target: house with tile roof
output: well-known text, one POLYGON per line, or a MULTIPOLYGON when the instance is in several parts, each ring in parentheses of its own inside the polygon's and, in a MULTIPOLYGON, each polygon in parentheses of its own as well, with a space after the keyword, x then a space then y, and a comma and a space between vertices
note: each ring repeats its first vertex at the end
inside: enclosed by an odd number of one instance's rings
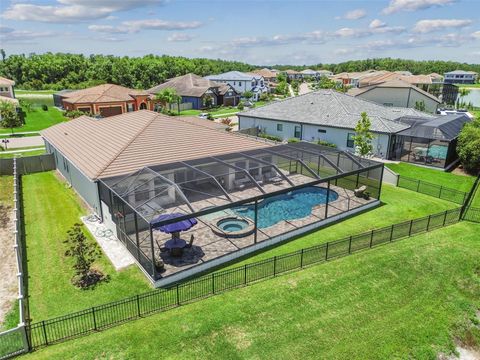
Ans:
POLYGON ((143 109, 153 110, 153 104, 148 93, 141 90, 130 89, 125 87, 113 84, 104 84, 85 89, 60 93, 56 94, 65 110, 78 110, 90 114, 103 117, 107 117, 143 109))
POLYGON ((448 84, 472 84, 476 83, 478 76, 477 72, 458 70, 453 71, 444 73, 444 82, 448 84))
POLYGON ((255 74, 249 73, 245 73, 237 71, 231 71, 225 73, 207 76, 204 78, 218 83, 229 84, 235 91, 241 94, 247 91, 251 91, 254 95, 252 100, 258 101, 262 93, 267 93, 269 89, 263 76, 255 74))
POLYGON ((11 103, 18 108, 19 104, 19 103, 15 96, 14 88, 15 82, 12 80, 4 77, 0 77, 0 102, 4 101, 5 102, 11 103))
POLYGON ((375 102, 382 105, 398 107, 417 108, 423 104, 426 112, 435 113, 441 101, 433 95, 403 80, 396 79, 358 88, 351 88, 347 93, 352 96, 375 102))
POLYGON ((239 113, 239 130, 257 128, 263 133, 279 137, 284 140, 292 138, 308 141, 324 141, 335 144, 339 149, 354 151, 354 129, 360 118, 362 112, 366 112, 371 121, 371 130, 376 135, 373 141, 374 153, 381 157, 387 157, 394 142, 394 135, 400 131, 407 129, 411 126, 403 123, 397 119, 406 116, 433 119, 433 115, 410 108, 387 106, 331 90, 321 90, 287 99, 239 113))
POLYGON ((146 90, 153 97, 163 89, 170 88, 174 89, 181 98, 181 103, 186 104, 191 104, 191 109, 202 109, 211 106, 219 105, 232 106, 236 106, 240 100, 240 94, 232 87, 226 83, 217 83, 197 75, 189 73, 185 75, 173 78, 161 84, 146 90))

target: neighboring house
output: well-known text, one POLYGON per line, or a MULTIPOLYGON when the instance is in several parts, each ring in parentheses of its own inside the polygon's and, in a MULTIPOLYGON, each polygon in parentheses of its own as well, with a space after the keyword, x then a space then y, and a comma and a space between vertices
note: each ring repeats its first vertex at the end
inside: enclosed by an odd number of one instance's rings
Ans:
POLYGON ((277 82, 277 71, 273 71, 267 68, 262 68, 264 69, 260 69, 254 70, 248 73, 248 74, 252 74, 263 77, 265 81, 269 83, 273 83, 277 82))
POLYGON ((229 84, 237 93, 242 94, 247 91, 250 91, 254 93, 253 99, 258 101, 261 94, 270 91, 263 77, 259 75, 253 74, 244 73, 237 71, 232 71, 224 73, 215 75, 207 76, 204 78, 218 83, 229 84))
POLYGON ((15 97, 14 87, 15 83, 13 80, 7 78, 1 77, 0 78, 0 96, 2 97, 14 99, 15 97))
POLYGON ((335 80, 345 86, 354 87, 358 87, 361 80, 366 77, 377 75, 382 75, 386 72, 382 71, 369 70, 361 72, 343 72, 332 76, 332 79, 335 80))
POLYGON ((434 119, 432 115, 409 108, 389 107, 378 104, 331 90, 321 90, 267 105, 262 107, 239 113, 239 129, 257 128, 267 134, 277 136, 285 140, 292 138, 309 141, 326 141, 334 144, 340 149, 354 151, 354 129, 361 117, 361 112, 366 112, 371 121, 371 130, 376 135, 372 143, 376 156, 387 157, 395 141, 393 135, 411 126, 397 121, 404 116, 413 116, 428 119, 434 119))
POLYGON ((321 69, 323 70, 318 70, 317 73, 319 77, 330 77, 334 75, 332 71, 326 70, 321 69))
POLYGON ((318 79, 318 73, 315 71, 311 69, 305 69, 300 72, 303 79, 308 79, 312 80, 314 79, 318 79))
POLYGON ((423 102, 426 111, 430 113, 435 113, 441 101, 437 98, 429 93, 403 80, 392 80, 376 84, 359 88, 353 88, 346 92, 350 95, 381 104, 381 105, 399 107, 416 108, 418 102, 423 102))
POLYGON ((444 77, 441 75, 437 73, 431 73, 427 75, 431 78, 433 84, 439 83, 443 83, 444 81, 444 77))
POLYGON ((303 78, 303 74, 300 72, 290 69, 286 70, 282 72, 285 73, 289 81, 297 80, 302 80, 303 78))
POLYGON ((476 72, 466 71, 460 70, 456 70, 454 71, 445 73, 444 76, 444 82, 448 84, 473 84, 476 82, 478 75, 476 72))
POLYGON ((238 104, 241 96, 228 84, 217 83, 194 74, 187 74, 185 75, 176 77, 171 79, 164 83, 147 90, 155 103, 154 96, 164 89, 168 88, 175 89, 176 93, 181 97, 181 103, 190 103, 192 109, 202 109, 207 107, 209 100, 213 106, 218 105, 228 105, 234 106, 238 104))
POLYGON ((97 116, 106 117, 139 110, 144 109, 152 109, 153 105, 147 92, 139 90, 130 89, 122 86, 111 84, 105 84, 85 89, 57 94, 61 98, 62 106, 65 110, 77 110, 97 116))

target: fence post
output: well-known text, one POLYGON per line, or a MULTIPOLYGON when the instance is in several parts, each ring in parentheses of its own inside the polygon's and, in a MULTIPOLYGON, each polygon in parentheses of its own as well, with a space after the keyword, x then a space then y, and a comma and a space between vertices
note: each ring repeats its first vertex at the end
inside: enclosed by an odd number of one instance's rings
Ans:
POLYGON ((417 183, 417 188, 416 192, 419 192, 420 182, 420 180, 418 180, 417 183))
POLYGON ((48 345, 48 341, 47 334, 46 330, 45 321, 42 321, 43 334, 44 334, 45 345, 48 345))
POLYGON ((412 229, 413 221, 413 220, 410 221, 409 231, 409 235, 408 235, 410 238, 412 229))
POLYGON ((276 261, 277 257, 275 256, 274 255, 273 262, 273 275, 276 276, 276 261))
POLYGON ((428 232, 429 231, 429 227, 431 219, 431 215, 429 215, 428 218, 426 230, 428 232))
POLYGON ((392 223, 390 234, 390 242, 393 241, 393 234, 394 226, 392 223))
POLYGON ((444 214, 443 224, 442 227, 446 226, 445 225, 448 211, 447 209, 444 214))
POLYGON ((326 243, 325 259, 326 260, 328 260, 328 256, 329 242, 326 243))
POLYGON ((97 325, 95 313, 95 307, 92 307, 91 310, 92 310, 92 314, 94 326, 94 330, 97 331, 97 325))
POLYGON ((441 198, 443 187, 443 185, 440 186, 439 196, 437 197, 441 198))
POLYGON ((372 230, 371 233, 370 243, 369 247, 371 248, 372 247, 373 239, 374 230, 372 230))
POLYGON ((179 307, 180 305, 179 290, 179 283, 177 283, 176 288, 177 304, 179 307))
POLYGON ((212 294, 215 294, 215 282, 214 273, 212 273, 212 294))
POLYGON ((245 264, 244 267, 244 283, 246 286, 247 282, 247 264, 245 264))
POLYGON ((303 260, 304 250, 302 247, 301 251, 300 264, 300 268, 303 268, 303 260))
POLYGON ((352 234, 349 238, 349 242, 348 253, 351 254, 352 237, 352 234))
POLYGON ((398 187, 399 186, 400 176, 401 175, 397 175, 396 180, 396 187, 398 187))
POLYGON ((138 317, 141 317, 140 304, 139 296, 137 293, 136 297, 137 305, 137 309, 138 317))

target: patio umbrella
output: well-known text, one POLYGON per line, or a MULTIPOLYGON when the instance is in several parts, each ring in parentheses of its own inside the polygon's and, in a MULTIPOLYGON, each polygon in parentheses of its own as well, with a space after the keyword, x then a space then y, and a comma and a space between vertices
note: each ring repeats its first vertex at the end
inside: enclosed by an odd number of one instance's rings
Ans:
POLYGON ((197 220, 194 218, 183 220, 165 225, 158 226, 158 224, 164 221, 173 219, 184 216, 186 214, 178 213, 173 213, 169 214, 165 214, 161 215, 156 218, 151 222, 152 228, 159 230, 163 232, 173 234, 188 230, 197 224, 197 220))

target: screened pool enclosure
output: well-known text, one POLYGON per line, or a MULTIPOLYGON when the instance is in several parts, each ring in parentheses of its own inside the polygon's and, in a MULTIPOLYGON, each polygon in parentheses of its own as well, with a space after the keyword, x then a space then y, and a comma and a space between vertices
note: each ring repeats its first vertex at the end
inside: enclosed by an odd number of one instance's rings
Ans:
POLYGON ((345 152, 304 142, 299 142, 187 161, 179 161, 163 165, 145 167, 128 176, 102 179, 99 183, 104 222, 114 228, 117 236, 126 246, 146 274, 159 285, 170 283, 295 236, 352 213, 377 204, 380 196, 383 164, 366 159, 362 159, 345 152), (167 230, 187 219, 191 220, 191 227, 171 232, 167 230), (182 250, 179 254, 170 251, 178 241, 182 250))

